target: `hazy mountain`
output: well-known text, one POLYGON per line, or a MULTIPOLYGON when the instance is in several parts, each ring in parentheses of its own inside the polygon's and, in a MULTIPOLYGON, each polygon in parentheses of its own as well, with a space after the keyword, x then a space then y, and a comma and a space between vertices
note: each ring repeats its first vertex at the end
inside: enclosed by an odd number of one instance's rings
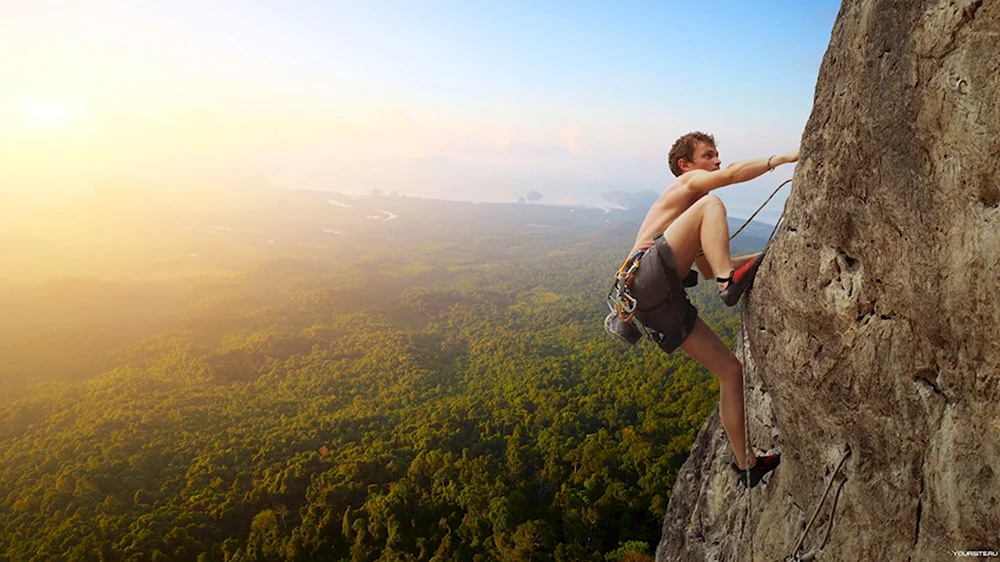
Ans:
POLYGON ((657 198, 659 194, 650 190, 636 192, 618 191, 609 192, 602 195, 603 199, 621 207, 624 209, 634 209, 639 208, 648 209, 657 198))

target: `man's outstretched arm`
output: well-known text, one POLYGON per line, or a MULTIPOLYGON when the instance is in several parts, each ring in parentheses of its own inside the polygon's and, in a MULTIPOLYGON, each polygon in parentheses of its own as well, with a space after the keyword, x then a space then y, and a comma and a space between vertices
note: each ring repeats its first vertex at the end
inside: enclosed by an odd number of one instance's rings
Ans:
POLYGON ((710 172, 702 170, 692 170, 682 175, 679 179, 682 185, 695 192, 703 194, 722 187, 751 180, 758 177, 780 165, 797 162, 799 154, 798 149, 783 155, 737 161, 722 169, 710 172))

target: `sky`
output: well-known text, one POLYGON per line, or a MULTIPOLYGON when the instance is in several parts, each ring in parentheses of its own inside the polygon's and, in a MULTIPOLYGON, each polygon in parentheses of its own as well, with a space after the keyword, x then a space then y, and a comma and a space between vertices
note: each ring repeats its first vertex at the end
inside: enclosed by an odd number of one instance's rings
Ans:
MULTIPOLYGON (((426 1, 116 2, 99 0, 0 2, 0 187, 6 200, 44 199, 89 189, 114 177, 165 188, 175 186, 237 189, 260 186, 367 193, 376 188, 417 196, 476 201, 513 201, 534 189, 545 196, 538 203, 602 205, 600 195, 609 191, 664 190, 672 179, 665 157, 675 138, 699 129, 716 136, 723 162, 786 152, 796 147, 810 113, 817 74, 840 3, 828 0, 743 2, 426 1)), ((747 216, 792 170, 787 166, 748 184, 719 190, 733 216, 747 216)), ((760 216, 768 221, 779 215, 784 195, 760 216)))

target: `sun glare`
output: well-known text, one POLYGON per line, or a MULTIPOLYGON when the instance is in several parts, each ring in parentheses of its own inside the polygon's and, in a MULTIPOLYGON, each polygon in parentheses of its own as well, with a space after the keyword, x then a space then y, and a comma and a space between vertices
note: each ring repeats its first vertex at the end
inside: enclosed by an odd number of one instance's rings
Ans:
POLYGON ((22 102, 16 112, 20 124, 26 129, 51 131, 65 129, 69 127, 79 120, 81 116, 81 112, 79 108, 68 102, 54 99, 34 99, 22 102))

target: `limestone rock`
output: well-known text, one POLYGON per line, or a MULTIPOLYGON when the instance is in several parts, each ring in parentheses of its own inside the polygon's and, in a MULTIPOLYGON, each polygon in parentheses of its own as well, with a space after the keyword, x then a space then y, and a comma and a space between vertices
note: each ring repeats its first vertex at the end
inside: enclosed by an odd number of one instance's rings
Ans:
MULTIPOLYGON (((672 561, 705 560, 719 561, 748 559, 741 556, 745 548, 749 549, 753 538, 750 533, 759 521, 759 508, 768 500, 781 473, 780 469, 765 477, 766 486, 757 486, 749 495, 737 485, 737 476, 730 466, 735 460, 719 417, 719 409, 717 405, 696 438, 689 456, 674 486, 657 553, 657 560, 672 561)), ((777 431, 769 393, 755 374, 755 368, 751 357, 742 357, 742 349, 736 352, 744 360, 747 413, 752 442, 762 452, 781 452, 780 437, 777 431)))
MULTIPOLYGON (((1000 188, 1000 3, 995 0, 856 1, 843 3, 821 69, 783 224, 759 273, 747 311, 747 329, 761 387, 768 391, 773 426, 780 430, 783 462, 764 489, 751 495, 752 515, 745 518, 747 496, 734 496, 721 468, 733 458, 715 420, 710 419, 678 480, 666 518, 657 560, 782 560, 789 557, 847 445, 851 448, 829 535, 821 550, 832 497, 806 535, 800 554, 812 551, 816 560, 953 560, 953 551, 1000 550, 1000 452, 1000 188)), ((769 430, 758 411, 749 421, 758 448, 769 430)))

